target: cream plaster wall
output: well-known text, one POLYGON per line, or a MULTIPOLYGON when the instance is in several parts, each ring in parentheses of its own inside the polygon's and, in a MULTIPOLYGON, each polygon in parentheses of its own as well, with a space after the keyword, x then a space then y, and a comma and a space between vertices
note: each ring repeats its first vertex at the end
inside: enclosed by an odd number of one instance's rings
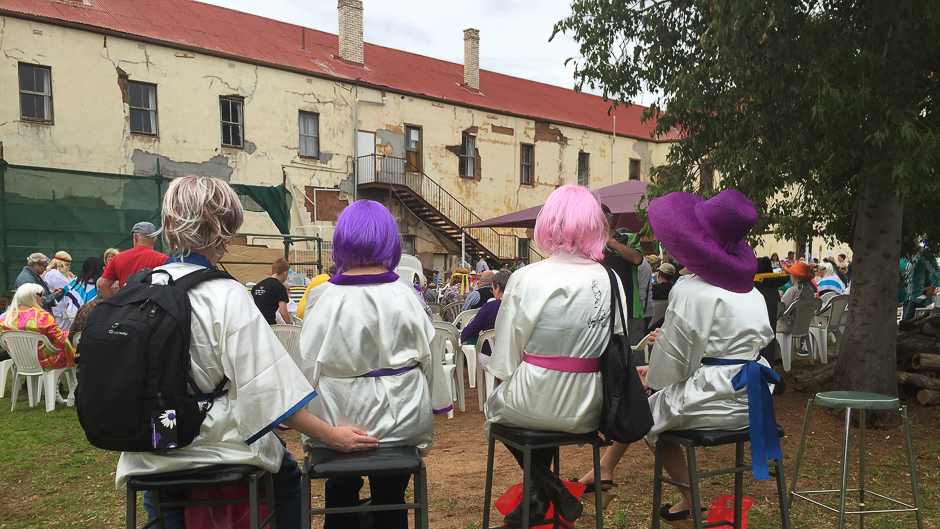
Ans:
MULTIPOLYGON (((590 153, 590 188, 611 184, 611 135, 551 124, 563 138, 559 141, 536 141, 536 121, 379 91, 284 71, 59 26, 3 17, 0 46, 6 58, 0 66, 0 138, 9 163, 126 174, 154 174, 158 158, 162 174, 173 176, 196 173, 224 178, 235 183, 278 185, 287 178, 299 189, 310 186, 352 191, 353 115, 355 99, 381 100, 385 94, 387 105, 361 104, 358 129, 376 133, 378 151, 402 157, 404 124, 422 126, 424 171, 483 219, 541 204, 557 185, 577 182, 578 151, 590 153), (19 62, 38 64, 52 68, 54 125, 36 124, 20 120, 16 70, 19 62), (131 81, 157 84, 158 138, 129 133, 129 108, 123 101, 119 75, 123 71, 131 81), (245 149, 223 148, 220 143, 219 96, 244 97, 245 149), (298 156, 298 114, 300 110, 319 113, 321 159, 305 159, 298 156), (481 161, 481 180, 459 178, 457 150, 464 130, 473 130, 481 161), (530 187, 519 184, 520 143, 535 144, 534 182, 530 187), (512 135, 494 132, 493 126, 512 128, 512 135)), ((643 179, 652 165, 663 163, 670 145, 620 137, 616 141, 616 182, 627 180, 630 157, 640 159, 643 179)), ((243 232, 272 232, 275 228, 265 214, 249 213, 243 232)), ((294 191, 301 208, 293 207, 292 225, 313 224, 303 205, 304 193, 294 191)))

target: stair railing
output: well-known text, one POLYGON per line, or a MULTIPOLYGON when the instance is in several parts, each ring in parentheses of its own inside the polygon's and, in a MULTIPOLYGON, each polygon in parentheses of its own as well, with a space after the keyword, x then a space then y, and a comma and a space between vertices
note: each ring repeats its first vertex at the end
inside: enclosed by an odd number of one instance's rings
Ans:
MULTIPOLYGON (((483 220, 435 181, 403 158, 377 154, 359 157, 356 161, 357 183, 362 184, 376 182, 405 186, 412 190, 459 228, 483 220)), ((519 237, 511 234, 503 234, 490 227, 465 228, 466 234, 488 250, 499 259, 511 259, 517 255, 519 237)), ((540 259, 545 258, 531 246, 530 251, 540 259)), ((524 260, 530 256, 521 256, 524 260)))

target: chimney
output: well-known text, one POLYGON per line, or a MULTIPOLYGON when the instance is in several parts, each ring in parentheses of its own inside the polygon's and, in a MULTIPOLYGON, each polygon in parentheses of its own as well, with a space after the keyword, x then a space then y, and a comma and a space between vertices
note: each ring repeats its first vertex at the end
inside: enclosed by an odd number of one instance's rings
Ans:
POLYGON ((479 29, 464 29, 464 84, 472 89, 479 90, 479 29))
POLYGON ((338 0, 339 28, 338 32, 339 42, 339 55, 342 59, 362 65, 364 61, 363 44, 363 8, 361 0, 338 0))

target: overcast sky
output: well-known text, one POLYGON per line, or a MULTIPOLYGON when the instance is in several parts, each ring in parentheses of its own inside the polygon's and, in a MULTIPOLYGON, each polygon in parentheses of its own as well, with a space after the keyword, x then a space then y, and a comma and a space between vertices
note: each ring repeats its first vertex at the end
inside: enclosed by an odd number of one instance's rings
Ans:
MULTIPOLYGON (((579 56, 578 47, 570 37, 560 34, 551 42, 547 42, 555 23, 569 14, 570 0, 480 0, 464 3, 436 0, 363 0, 364 14, 364 38, 367 42, 461 64, 463 60, 463 30, 471 27, 480 30, 480 67, 487 70, 568 88, 574 88, 573 65, 564 66, 566 58, 579 56)), ((205 2, 336 34, 338 23, 337 0, 200 0, 205 2)), ((644 97, 639 103, 648 104, 644 97)))

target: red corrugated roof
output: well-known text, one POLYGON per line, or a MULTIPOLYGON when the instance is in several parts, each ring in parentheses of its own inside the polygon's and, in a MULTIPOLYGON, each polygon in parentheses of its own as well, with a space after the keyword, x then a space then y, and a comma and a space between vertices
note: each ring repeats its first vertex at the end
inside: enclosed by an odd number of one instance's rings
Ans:
MULTIPOLYGON (((313 75, 360 83, 397 92, 561 124, 610 132, 609 103, 597 96, 484 70, 480 71, 480 91, 474 91, 463 86, 463 65, 367 43, 364 47, 365 65, 357 65, 338 58, 338 36, 324 32, 190 0, 16 0, 0 0, 0 13, 16 17, 36 18, 49 22, 75 24, 162 42, 170 46, 179 46, 305 72, 313 75), (306 50, 300 48, 302 31, 306 38, 306 50)), ((655 126, 654 122, 641 123, 642 106, 633 105, 615 110, 618 134, 647 140, 655 126)), ((678 135, 670 134, 666 139, 673 139, 678 135)))

